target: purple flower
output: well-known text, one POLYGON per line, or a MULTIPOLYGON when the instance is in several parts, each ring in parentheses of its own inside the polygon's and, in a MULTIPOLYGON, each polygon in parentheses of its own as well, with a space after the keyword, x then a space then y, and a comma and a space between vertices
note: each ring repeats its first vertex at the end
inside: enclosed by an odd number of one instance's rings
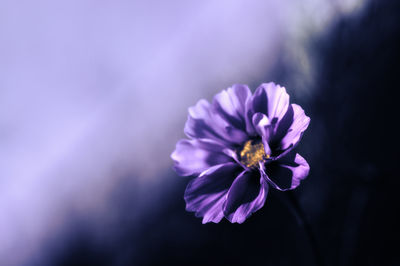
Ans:
POLYGON ((194 106, 189 108, 189 113, 184 132, 191 139, 183 139, 178 142, 175 150, 170 157, 175 161, 174 169, 181 176, 196 176, 187 186, 184 196, 186 203, 186 209, 195 213, 197 217, 203 217, 203 223, 211 222, 218 223, 224 216, 231 222, 243 223, 250 215, 260 209, 264 204, 270 187, 283 191, 296 188, 309 172, 309 166, 305 159, 294 151, 309 123, 310 119, 299 105, 289 103, 289 96, 284 88, 271 82, 259 86, 253 96, 247 85, 234 85, 216 95, 211 104, 205 100, 201 100, 194 106))

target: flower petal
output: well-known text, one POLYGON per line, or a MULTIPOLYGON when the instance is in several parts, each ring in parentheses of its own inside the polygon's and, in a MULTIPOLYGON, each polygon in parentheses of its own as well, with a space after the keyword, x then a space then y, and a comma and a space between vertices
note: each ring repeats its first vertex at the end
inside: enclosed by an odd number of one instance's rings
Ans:
POLYGON ((203 217, 203 223, 211 222, 218 223, 224 216, 222 207, 226 199, 226 195, 235 177, 240 173, 240 169, 236 163, 227 163, 215 166, 204 172, 198 177, 193 179, 188 185, 185 192, 184 198, 186 202, 186 210, 195 212, 197 217, 203 217))
POLYGON ((186 135, 190 137, 197 138, 206 138, 220 140, 221 137, 218 133, 218 129, 209 125, 210 120, 212 120, 210 109, 210 103, 203 99, 200 99, 196 105, 189 108, 189 113, 187 122, 186 122, 184 131, 186 135))
POLYGON ((293 121, 290 127, 287 131, 287 133, 280 141, 279 149, 284 150, 291 147, 295 147, 300 140, 304 132, 307 128, 310 122, 310 117, 306 116, 304 111, 300 106, 296 104, 292 104, 293 112, 293 121))
POLYGON ((265 151, 266 154, 271 155, 272 152, 269 144, 271 137, 273 133, 273 127, 270 122, 270 121, 266 115, 262 113, 257 113, 253 115, 253 124, 257 133, 261 136, 265 151))
POLYGON ((265 137, 268 141, 269 140, 272 133, 273 133, 272 130, 273 129, 270 121, 266 115, 262 113, 255 113, 252 118, 252 121, 256 131, 261 137, 265 137))
POLYGON ((226 147, 219 143, 215 141, 207 139, 203 139, 193 140, 182 139, 177 143, 175 151, 171 154, 171 158, 175 161, 174 168, 179 175, 186 176, 200 173, 214 165, 220 164, 228 162, 233 161, 226 153, 226 147))
POLYGON ((296 188, 300 183, 300 181, 304 179, 308 176, 310 167, 307 162, 303 157, 296 153, 292 151, 282 158, 278 159, 277 161, 273 161, 264 165, 264 169, 260 168, 261 175, 275 188, 282 191, 289 190, 296 188))
POLYGON ((283 117, 286 112, 289 105, 289 96, 287 93, 285 88, 272 82, 262 84, 259 86, 253 96, 253 108, 254 112, 260 112, 266 114, 273 124, 276 118, 278 122, 283 117))
POLYGON ((236 144, 240 144, 247 138, 247 134, 240 130, 235 128, 226 121, 221 117, 214 114, 211 104, 205 100, 201 100, 194 106, 189 108, 189 114, 187 122, 186 122, 184 131, 186 135, 192 138, 202 138, 212 139, 217 141, 226 145, 236 144))
POLYGON ((279 149, 280 146, 280 142, 282 139, 287 133, 294 120, 294 114, 293 103, 291 106, 290 104, 285 114, 279 122, 275 127, 273 131, 273 133, 270 139, 270 145, 275 149, 279 149))
POLYGON ((261 113, 265 114, 273 125, 277 124, 283 117, 286 113, 288 109, 289 105, 289 96, 287 93, 285 88, 272 82, 262 84, 257 88, 253 96, 248 102, 246 106, 246 117, 247 129, 250 134, 255 134, 255 125, 251 125, 253 116, 256 113, 261 113))
POLYGON ((259 177, 253 173, 248 171, 243 171, 234 181, 228 193, 226 201, 224 204, 223 208, 225 216, 230 222, 235 223, 242 223, 253 213, 260 209, 264 205, 268 191, 268 184, 263 178, 259 177))
POLYGON ((213 107, 216 113, 217 113, 229 123, 238 129, 245 131, 246 127, 245 120, 245 103, 249 100, 251 96, 251 92, 247 85, 236 84, 231 87, 217 94, 214 98, 213 103, 213 107))

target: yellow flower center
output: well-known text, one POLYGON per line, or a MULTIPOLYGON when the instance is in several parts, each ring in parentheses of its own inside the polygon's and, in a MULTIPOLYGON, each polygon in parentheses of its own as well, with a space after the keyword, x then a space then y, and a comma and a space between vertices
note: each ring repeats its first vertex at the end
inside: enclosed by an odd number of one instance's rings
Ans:
POLYGON ((246 166, 250 168, 258 166, 259 161, 262 161, 266 159, 270 158, 270 155, 265 153, 264 145, 263 144, 261 140, 249 140, 247 141, 246 141, 239 155, 240 155, 240 162, 246 166))

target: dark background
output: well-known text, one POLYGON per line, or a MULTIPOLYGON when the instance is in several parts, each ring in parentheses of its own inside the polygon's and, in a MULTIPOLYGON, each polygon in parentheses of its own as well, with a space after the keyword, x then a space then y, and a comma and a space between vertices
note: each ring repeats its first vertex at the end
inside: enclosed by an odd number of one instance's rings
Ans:
MULTIPOLYGON (((311 41, 309 49, 316 51, 314 59, 318 66, 313 86, 315 94, 312 101, 302 101, 292 97, 292 101, 300 104, 311 118, 311 124, 298 148, 299 152, 307 159, 311 167, 310 175, 295 192, 314 231, 325 265, 400 265, 400 257, 398 253, 399 225, 398 189, 400 184, 398 172, 398 103, 397 92, 399 88, 400 68, 400 1, 371 1, 363 12, 355 16, 341 18, 321 36, 311 41)), ((110 226, 118 228, 118 234, 106 245, 97 245, 85 229, 91 225, 89 221, 76 221, 73 237, 69 239, 67 246, 60 249, 54 246, 52 265, 314 265, 314 254, 304 229, 284 202, 285 193, 273 191, 269 194, 265 206, 242 225, 232 224, 224 220, 219 224, 201 224, 201 220, 186 212, 182 195, 188 180, 177 176, 171 169, 165 169, 165 194, 153 197, 153 203, 162 202, 164 207, 160 210, 151 212, 139 221, 140 229, 130 229, 132 221, 128 212, 129 202, 139 200, 134 195, 137 187, 134 181, 128 181, 115 191, 113 211, 119 217, 110 226), (167 185, 176 179, 180 179, 178 185, 167 185)), ((286 86, 289 90, 297 85, 290 77, 292 69, 284 60, 279 60, 273 73, 267 77, 286 86)))

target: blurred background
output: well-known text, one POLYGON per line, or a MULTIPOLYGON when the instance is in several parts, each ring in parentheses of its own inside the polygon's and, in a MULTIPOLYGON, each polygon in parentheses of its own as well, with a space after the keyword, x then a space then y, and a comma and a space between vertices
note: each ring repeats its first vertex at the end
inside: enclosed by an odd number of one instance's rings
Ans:
POLYGON ((399 229, 397 189, 400 183, 395 167, 398 163, 397 98, 400 71, 400 1, 392 0, 212 1, 126 1, 77 1, 22 1, 0 0, 0 266, 104 265, 315 265, 312 249, 303 229, 281 199, 283 193, 271 192, 264 207, 241 225, 227 223, 201 225, 201 220, 185 210, 183 193, 189 180, 173 173, 170 155, 179 139, 184 138, 183 130, 188 108, 202 98, 211 100, 213 95, 235 83, 249 84, 253 91, 260 83, 274 81, 286 87, 293 102, 300 104, 311 118, 311 123, 298 149, 311 165, 311 174, 295 192, 314 231, 325 265, 400 265, 398 250, 399 229))

